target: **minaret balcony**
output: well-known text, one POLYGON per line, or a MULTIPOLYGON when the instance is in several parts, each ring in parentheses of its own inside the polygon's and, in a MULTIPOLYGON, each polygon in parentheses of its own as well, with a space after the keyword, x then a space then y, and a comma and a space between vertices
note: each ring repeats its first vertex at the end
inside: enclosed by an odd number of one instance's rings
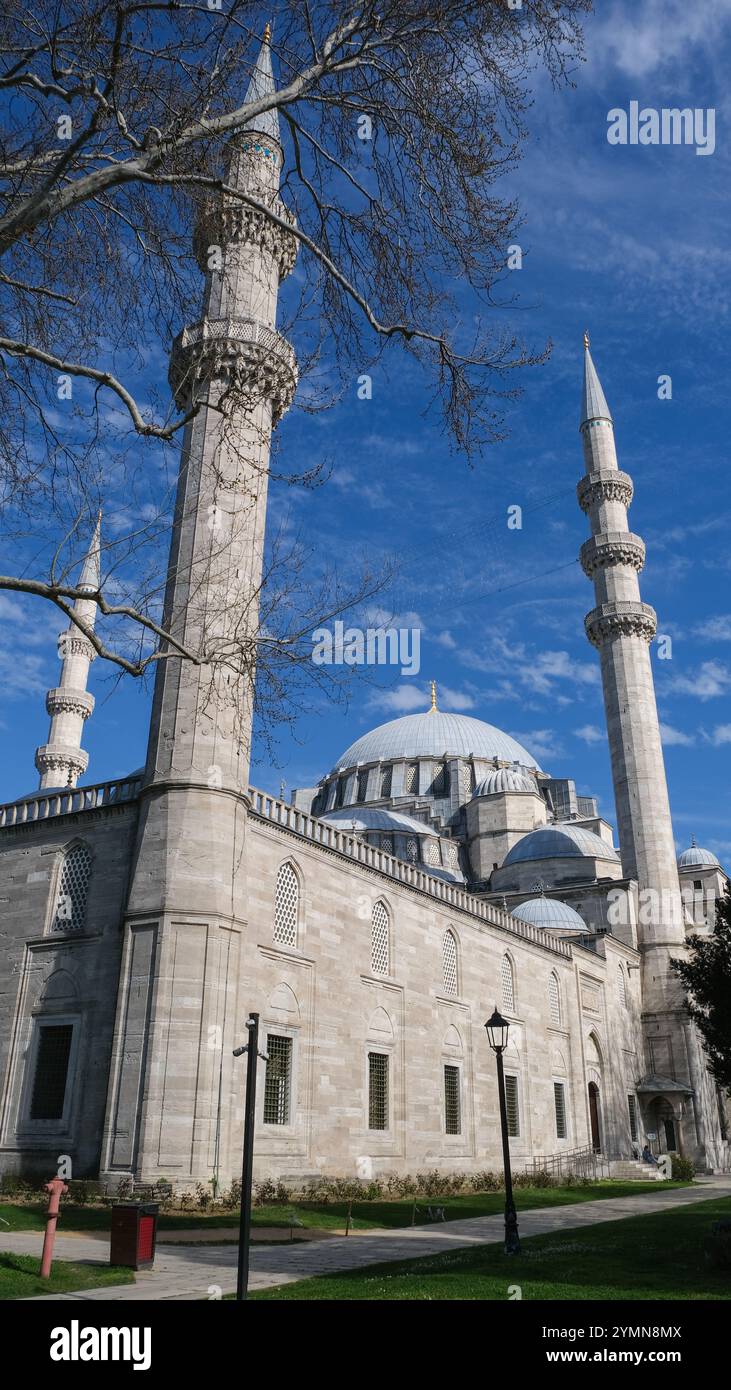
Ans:
POLYGON ((640 573, 645 563, 645 544, 640 537, 630 532, 604 532, 586 541, 581 548, 579 558, 586 577, 592 578, 598 569, 616 565, 628 565, 640 573))
POLYGON ((588 639, 598 649, 607 642, 623 637, 638 637, 649 643, 654 638, 657 628, 657 618, 654 608, 642 602, 619 601, 600 605, 588 613, 585 618, 585 628, 588 639))
POLYGON ((42 775, 51 772, 59 776, 58 786, 68 785, 68 777, 70 772, 78 776, 84 773, 88 765, 89 755, 86 751, 75 746, 57 744, 53 745, 44 745, 37 748, 35 756, 35 766, 42 775))
POLYGON ((61 713, 73 713, 85 720, 92 714, 96 700, 93 695, 86 691, 64 686, 48 690, 46 697, 46 707, 48 714, 52 716, 61 713))
POLYGON ((243 399, 244 404, 252 408, 263 399, 270 399, 272 406, 272 421, 275 426, 292 403, 298 380, 297 361, 292 347, 277 330, 251 318, 208 319, 183 330, 174 341, 171 357, 169 380, 179 408, 184 409, 200 388, 217 381, 243 399))
POLYGON ((195 256, 203 273, 208 272, 211 247, 224 247, 232 243, 253 245, 278 263, 280 284, 294 268, 298 250, 297 238, 290 229, 296 226, 296 217, 277 195, 263 197, 261 209, 227 194, 223 203, 210 203, 204 207, 196 223, 193 242, 195 256), (269 210, 278 221, 268 215, 269 210))
POLYGON ((631 503, 633 495, 633 483, 629 474, 617 469, 603 469, 584 475, 577 484, 577 496, 580 507, 586 513, 599 501, 618 501, 628 508, 631 503))
POLYGON ((95 647, 79 628, 75 625, 58 635, 58 652, 62 661, 74 656, 82 656, 90 662, 94 661, 97 655, 95 647))

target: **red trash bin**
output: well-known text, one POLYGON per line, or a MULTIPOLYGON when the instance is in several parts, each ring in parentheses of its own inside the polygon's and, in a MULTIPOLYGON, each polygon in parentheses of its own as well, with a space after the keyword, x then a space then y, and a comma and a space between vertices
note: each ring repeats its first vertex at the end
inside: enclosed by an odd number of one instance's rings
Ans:
POLYGON ((136 1270, 152 1266, 155 1254, 157 1223, 159 1204, 147 1202, 123 1202, 112 1205, 110 1265, 129 1267, 136 1270))

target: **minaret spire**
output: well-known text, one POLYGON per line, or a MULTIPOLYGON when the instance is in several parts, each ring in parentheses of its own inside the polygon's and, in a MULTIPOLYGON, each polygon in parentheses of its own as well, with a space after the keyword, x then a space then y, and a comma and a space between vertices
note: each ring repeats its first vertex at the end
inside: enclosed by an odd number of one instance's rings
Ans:
MULTIPOLYGON (((35 763, 40 775, 39 790, 55 787, 74 787, 88 766, 88 753, 80 747, 84 723, 94 710, 94 698, 87 689, 89 667, 96 655, 93 645, 82 629, 71 620, 68 628, 59 637, 59 650, 62 660, 59 684, 47 692, 46 709, 51 718, 48 743, 36 749, 35 763)), ((93 593, 98 592, 100 583, 101 517, 99 512, 91 542, 84 560, 77 588, 93 593)), ((94 598, 78 597, 72 610, 87 627, 93 629, 98 605, 94 598)))

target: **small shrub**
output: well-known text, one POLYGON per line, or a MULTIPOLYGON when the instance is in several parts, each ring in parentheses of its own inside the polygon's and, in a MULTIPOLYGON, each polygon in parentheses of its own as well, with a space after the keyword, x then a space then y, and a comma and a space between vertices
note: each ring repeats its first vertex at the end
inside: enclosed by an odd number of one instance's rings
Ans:
POLYGON ((476 1173, 469 1178, 469 1184, 472 1191, 476 1193, 493 1192, 502 1190, 503 1186, 503 1176, 490 1170, 476 1173))
POLYGON ((254 1184, 253 1188, 254 1200, 254 1205, 261 1206, 271 1204, 276 1200, 276 1184, 270 1179, 265 1179, 254 1184))
POLYGON ((221 1196, 221 1204, 224 1209, 236 1209, 240 1207, 241 1201, 241 1184, 240 1180, 233 1180, 230 1186, 221 1196))
POLYGON ((691 1160, 679 1155, 673 1155, 671 1174, 673 1180, 678 1181, 693 1181, 695 1174, 695 1167, 691 1160))

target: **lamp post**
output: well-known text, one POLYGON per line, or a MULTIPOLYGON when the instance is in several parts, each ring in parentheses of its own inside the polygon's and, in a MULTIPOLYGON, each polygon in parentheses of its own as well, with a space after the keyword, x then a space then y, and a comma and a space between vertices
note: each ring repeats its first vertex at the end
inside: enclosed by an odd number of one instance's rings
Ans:
POLYGON ((506 1197, 505 1208, 505 1255, 516 1255, 520 1253, 517 1214, 513 1197, 503 1063, 503 1053, 507 1045, 509 1029, 509 1024, 496 1009, 485 1025, 489 1043, 496 1056, 500 1112, 506 1197))
POLYGON ((236 1300, 245 1301, 248 1296, 249 1259, 255 1116, 257 1059, 261 1054, 258 1047, 259 1014, 252 1012, 247 1019, 246 1026, 249 1036, 248 1043, 233 1050, 234 1057, 247 1054, 246 1088, 245 1094, 240 1216, 236 1300))

